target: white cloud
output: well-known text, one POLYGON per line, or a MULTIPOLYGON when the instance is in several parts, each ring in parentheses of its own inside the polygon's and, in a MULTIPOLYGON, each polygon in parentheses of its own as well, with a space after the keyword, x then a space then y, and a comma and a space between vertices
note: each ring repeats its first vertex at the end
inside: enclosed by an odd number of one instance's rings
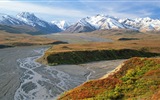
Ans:
POLYGON ((116 3, 113 1, 108 2, 106 1, 96 2, 92 2, 92 4, 90 4, 90 5, 86 2, 84 2, 81 0, 81 2, 89 8, 89 5, 91 9, 93 9, 94 12, 93 11, 93 14, 96 13, 94 14, 100 13, 109 15, 114 16, 120 18, 135 18, 144 17, 148 17, 152 16, 153 12, 149 11, 152 9, 150 8, 145 8, 147 7, 146 4, 154 4, 154 2, 150 3, 142 2, 139 3, 132 1, 132 5, 130 2, 123 2, 117 1, 117 3, 116 3), (94 9, 92 8, 98 8, 100 10, 96 10, 94 11, 94 9), (143 8, 140 8, 141 7, 143 8))
POLYGON ((126 11, 131 9, 132 7, 132 5, 128 6, 126 6, 123 2, 115 3, 114 1, 110 1, 110 2, 105 1, 97 2, 99 1, 89 3, 82 0, 81 1, 82 4, 83 2, 83 5, 87 6, 90 11, 93 11, 89 13, 93 15, 96 14, 100 14, 98 13, 102 14, 109 15, 120 18, 133 18, 142 17, 136 13, 134 13, 126 12, 126 11), (96 9, 94 8, 98 8, 98 10, 96 9))
POLYGON ((63 8, 55 7, 50 7, 38 5, 25 2, 15 1, 6 0, 4 1, 0 1, 0 9, 3 9, 11 11, 20 12, 24 11, 38 13, 50 15, 64 16, 69 17, 83 17, 88 15, 86 13, 79 10, 68 9, 64 7, 63 8))

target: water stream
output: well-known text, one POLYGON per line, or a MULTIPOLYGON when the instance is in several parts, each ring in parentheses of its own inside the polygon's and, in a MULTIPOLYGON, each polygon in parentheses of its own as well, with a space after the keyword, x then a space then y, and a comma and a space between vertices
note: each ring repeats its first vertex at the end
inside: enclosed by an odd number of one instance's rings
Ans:
MULTIPOLYGON (((34 50, 33 52, 38 54, 38 56, 29 57, 20 59, 17 60, 18 63, 20 68, 22 69, 23 73, 22 77, 20 79, 21 83, 19 87, 16 91, 14 96, 14 100, 51 100, 56 99, 58 95, 62 93, 62 92, 72 88, 84 82, 83 78, 82 80, 81 80, 75 76, 72 76, 62 71, 56 69, 56 68, 48 66, 47 67, 36 62, 34 61, 38 58, 44 53, 45 49, 40 49, 38 50, 34 50)), ((88 76, 87 79, 88 81, 88 76)))

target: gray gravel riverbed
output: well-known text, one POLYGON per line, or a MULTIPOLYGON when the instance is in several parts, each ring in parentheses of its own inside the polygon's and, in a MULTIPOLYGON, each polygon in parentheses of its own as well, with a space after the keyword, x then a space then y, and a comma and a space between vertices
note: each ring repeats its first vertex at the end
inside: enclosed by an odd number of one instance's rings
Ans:
POLYGON ((125 60, 118 60, 94 62, 85 64, 77 65, 66 65, 50 66, 42 65, 34 61, 41 56, 48 47, 49 46, 29 46, 27 47, 20 47, 10 48, 0 49, 0 100, 51 100, 56 99, 56 97, 60 94, 65 91, 73 88, 88 80, 97 78, 101 77, 105 74, 112 70, 117 66, 125 60))

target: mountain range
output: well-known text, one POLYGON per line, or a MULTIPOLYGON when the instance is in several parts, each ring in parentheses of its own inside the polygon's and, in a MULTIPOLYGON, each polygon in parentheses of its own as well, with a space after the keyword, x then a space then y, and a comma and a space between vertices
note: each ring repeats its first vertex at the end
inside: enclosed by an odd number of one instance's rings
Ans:
POLYGON ((95 15, 97 16, 88 17, 80 19, 78 22, 71 26, 66 30, 64 31, 67 32, 72 32, 72 33, 76 32, 80 33, 78 32, 88 32, 98 30, 107 29, 105 30, 114 29, 126 29, 138 31, 144 32, 149 31, 160 31, 160 20, 156 19, 152 19, 148 17, 144 18, 130 19, 129 18, 125 19, 120 19, 115 17, 103 15, 95 15))
POLYGON ((106 15, 101 15, 99 14, 95 16, 83 18, 73 24, 71 24, 63 20, 62 21, 58 21, 54 20, 50 22, 45 21, 39 18, 32 13, 27 12, 24 12, 17 14, 17 16, 15 17, 8 15, 4 14, 0 14, 0 25, 3 26, 3 28, 0 27, 0 29, 2 29, 6 31, 8 31, 6 27, 5 29, 4 26, 5 24, 5 27, 9 26, 9 28, 15 28, 21 29, 21 31, 19 33, 26 33, 35 35, 38 34, 47 34, 60 32, 73 33, 89 32, 97 30, 101 30, 120 29, 126 29, 138 31, 142 32, 151 31, 160 31, 160 20, 158 19, 152 19, 148 17, 144 18, 140 18, 132 19, 128 18, 124 19, 120 19, 112 16, 106 15), (22 30, 26 30, 24 32, 22 30))
POLYGON ((5 25, 11 26, 14 27, 22 27, 23 25, 23 29, 25 27, 30 27, 30 28, 35 30, 35 33, 36 31, 38 35, 38 33, 40 34, 44 33, 46 34, 51 33, 55 33, 63 31, 56 25, 52 23, 50 23, 39 18, 32 13, 27 12, 23 12, 18 14, 16 15, 18 16, 14 17, 9 15, 4 14, 0 14, 0 24, 5 25))

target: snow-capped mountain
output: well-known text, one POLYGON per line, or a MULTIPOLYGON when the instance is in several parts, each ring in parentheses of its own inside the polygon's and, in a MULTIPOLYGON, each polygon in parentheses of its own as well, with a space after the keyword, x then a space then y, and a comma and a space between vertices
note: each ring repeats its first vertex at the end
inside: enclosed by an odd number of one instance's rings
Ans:
POLYGON ((16 18, 13 17, 9 15, 4 14, 0 14, 0 24, 11 25, 23 25, 26 24, 16 18))
POLYGON ((80 20, 75 24, 66 30, 66 32, 88 32, 96 30, 105 29, 124 29, 126 28, 124 24, 123 26, 123 23, 121 23, 117 20, 120 20, 116 18, 111 16, 99 15, 95 15, 97 16, 87 17, 80 20))
POLYGON ((72 25, 63 32, 67 32, 70 33, 68 32, 74 33, 87 32, 93 31, 97 29, 91 25, 89 25, 91 24, 84 20, 86 19, 84 18, 80 20, 76 23, 77 24, 72 25))
POLYGON ((57 25, 60 29, 65 30, 71 25, 70 23, 63 20, 59 21, 51 21, 51 23, 57 25))
POLYGON ((42 33, 48 34, 46 33, 52 33, 61 32, 62 30, 56 25, 45 21, 37 17, 32 13, 27 12, 23 12, 18 14, 16 15, 18 16, 14 17, 7 15, 1 14, 0 19, 0 24, 7 25, 24 25, 29 26, 34 28, 38 31, 42 33))
POLYGON ((49 23, 43 20, 42 20, 34 15, 33 13, 25 12, 21 12, 23 13, 19 13, 17 16, 18 19, 28 25, 34 27, 39 30, 45 33, 54 33, 62 31, 61 30, 57 25, 49 23))
POLYGON ((89 24, 93 27, 95 27, 95 29, 113 29, 126 28, 122 25, 124 24, 119 23, 117 18, 110 16, 100 15, 96 15, 96 16, 84 18, 86 19, 83 20, 89 23, 91 23, 89 24))
POLYGON ((160 31, 160 20, 156 19, 152 19, 148 17, 144 17, 146 18, 142 18, 130 19, 123 19, 119 20, 119 22, 131 27, 133 27, 139 30, 140 31, 160 31))
POLYGON ((5 25, 20 27, 24 27, 23 28, 27 26, 27 28, 29 27, 33 30, 37 32, 48 34, 46 33, 55 33, 63 31, 65 32, 72 33, 89 32, 97 30, 105 29, 109 30, 110 29, 126 29, 139 31, 143 32, 150 31, 160 31, 160 20, 156 19, 152 19, 148 17, 144 18, 140 18, 132 19, 128 18, 124 19, 121 19, 107 15, 101 15, 99 14, 95 16, 83 18, 79 20, 79 21, 72 25, 69 23, 63 20, 64 21, 55 21, 47 22, 39 18, 32 13, 27 12, 24 12, 17 14, 17 16, 15 17, 9 15, 3 14, 0 13, 0 24, 5 25))
POLYGON ((65 32, 88 32, 96 30, 107 29, 107 30, 112 29, 126 29, 140 31, 160 31, 160 20, 157 19, 155 20, 147 17, 147 18, 128 19, 119 19, 111 16, 101 15, 95 15, 97 16, 88 17, 80 19, 77 23, 68 28, 65 32))

